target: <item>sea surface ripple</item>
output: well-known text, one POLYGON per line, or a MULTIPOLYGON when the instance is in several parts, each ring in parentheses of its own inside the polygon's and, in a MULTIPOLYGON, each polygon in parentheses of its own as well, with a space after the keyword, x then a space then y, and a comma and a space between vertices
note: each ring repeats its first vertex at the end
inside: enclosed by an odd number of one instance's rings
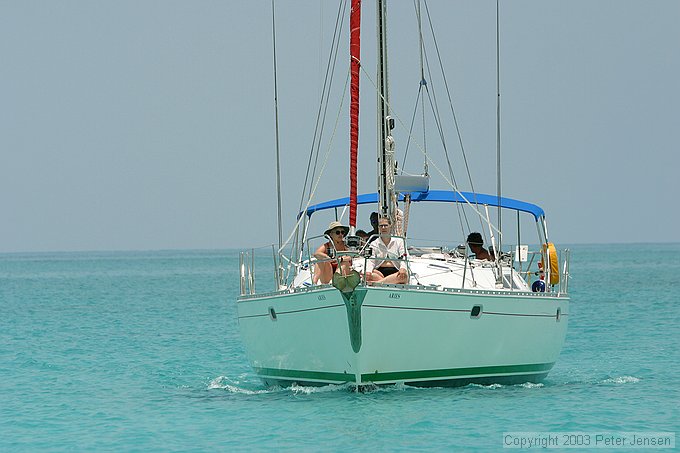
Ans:
POLYGON ((0 451, 228 451, 299 450, 307 451, 502 450, 503 432, 583 431, 588 432, 677 432, 679 423, 680 322, 680 244, 646 244, 642 245, 572 245, 570 326, 562 355, 546 380, 542 384, 498 385, 419 389, 398 385, 358 394, 349 386, 267 388, 257 379, 246 359, 238 330, 235 303, 239 288, 237 251, 187 251, 19 254, 0 254, 0 451))

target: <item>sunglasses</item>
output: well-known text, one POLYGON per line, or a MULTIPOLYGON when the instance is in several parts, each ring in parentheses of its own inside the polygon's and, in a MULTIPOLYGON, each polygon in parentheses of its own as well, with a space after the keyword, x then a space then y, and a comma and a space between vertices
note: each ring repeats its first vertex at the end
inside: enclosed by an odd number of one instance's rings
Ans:
POLYGON ((342 230, 335 230, 330 233, 332 234, 339 235, 343 235, 344 231, 342 230))

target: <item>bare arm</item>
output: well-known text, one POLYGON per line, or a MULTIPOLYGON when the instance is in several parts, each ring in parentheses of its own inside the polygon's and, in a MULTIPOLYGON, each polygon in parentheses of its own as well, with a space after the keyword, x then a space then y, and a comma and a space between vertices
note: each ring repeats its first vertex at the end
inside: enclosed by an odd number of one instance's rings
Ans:
POLYGON ((326 260, 331 258, 326 254, 326 244, 322 244, 314 253, 313 256, 319 260, 326 260))

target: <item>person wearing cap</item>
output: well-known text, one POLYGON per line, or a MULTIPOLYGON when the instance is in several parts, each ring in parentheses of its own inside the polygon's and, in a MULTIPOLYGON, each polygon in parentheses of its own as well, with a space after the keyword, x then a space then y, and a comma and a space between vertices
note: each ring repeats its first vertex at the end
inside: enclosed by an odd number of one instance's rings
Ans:
POLYGON ((492 258, 488 251, 483 247, 483 240, 482 235, 478 232, 471 232, 467 238, 467 242, 470 248, 476 259, 481 260, 492 260, 492 258))
POLYGON ((373 259, 367 260, 366 273, 366 280, 370 282, 405 284, 408 280, 408 272, 406 262, 402 259, 406 257, 406 252, 404 242, 402 238, 391 237, 391 223, 389 218, 384 217, 379 219, 378 226, 380 233, 380 238, 370 243, 373 259))
POLYGON ((379 221, 379 216, 377 212, 372 212, 370 216, 370 221, 372 229, 367 232, 368 239, 368 243, 372 242, 379 237, 379 233, 380 234, 378 225, 379 221))
POLYGON ((363 247, 368 241, 369 237, 370 237, 368 233, 361 229, 356 231, 356 236, 357 236, 361 238, 361 241, 360 246, 363 247))
POLYGON ((324 243, 315 251, 313 255, 319 262, 316 263, 314 275, 314 284, 318 283, 327 284, 332 280, 333 274, 336 270, 338 266, 338 261, 333 259, 336 251, 348 251, 344 238, 349 232, 349 227, 343 225, 337 221, 332 221, 323 235, 330 237, 331 240, 324 243))

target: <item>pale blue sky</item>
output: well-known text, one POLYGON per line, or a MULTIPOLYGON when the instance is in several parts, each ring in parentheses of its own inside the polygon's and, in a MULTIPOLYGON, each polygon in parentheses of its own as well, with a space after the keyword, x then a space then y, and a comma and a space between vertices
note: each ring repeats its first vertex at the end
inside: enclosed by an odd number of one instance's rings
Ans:
MULTIPOLYGON (((0 1, 0 252, 251 247, 276 242, 276 219, 271 22, 270 1, 0 1)), ((542 205, 547 212, 552 239, 559 243, 606 242, 680 242, 678 130, 680 126, 680 0, 584 0, 580 1, 506 0, 501 1, 504 194, 542 205)), ((495 1, 429 1, 477 190, 495 194, 495 1)), ((277 20, 285 230, 292 226, 311 144, 318 99, 337 2, 277 0, 277 20)), ((397 115, 409 121, 418 81, 412 1, 402 0, 390 4, 392 99, 397 115)), ((328 165, 334 169, 319 190, 316 201, 347 195, 344 118, 339 125, 337 147, 328 165)), ((362 110, 360 191, 374 191, 375 151, 372 113, 362 110)), ((369 75, 374 78, 374 5, 364 0, 363 59, 369 75)), ((371 83, 363 78, 361 99, 372 109, 371 83)), ((398 153, 404 149, 404 138, 397 136, 398 153)), ((447 188, 437 181, 432 188, 447 188)))

